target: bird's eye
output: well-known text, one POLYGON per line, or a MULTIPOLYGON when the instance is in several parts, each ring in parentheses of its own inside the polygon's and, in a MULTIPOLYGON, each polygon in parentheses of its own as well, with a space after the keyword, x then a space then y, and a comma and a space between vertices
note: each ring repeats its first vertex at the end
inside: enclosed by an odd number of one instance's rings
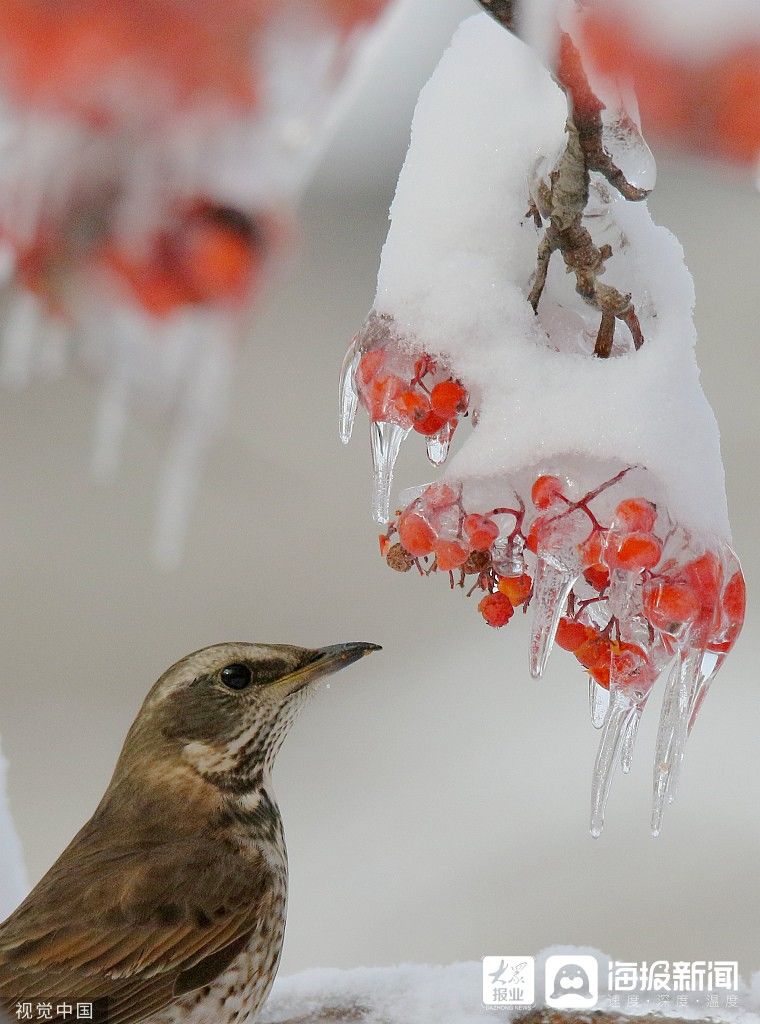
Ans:
POLYGON ((221 671, 220 676, 222 683, 230 689, 238 691, 246 689, 252 683, 252 673, 250 667, 241 663, 236 663, 224 667, 221 671))

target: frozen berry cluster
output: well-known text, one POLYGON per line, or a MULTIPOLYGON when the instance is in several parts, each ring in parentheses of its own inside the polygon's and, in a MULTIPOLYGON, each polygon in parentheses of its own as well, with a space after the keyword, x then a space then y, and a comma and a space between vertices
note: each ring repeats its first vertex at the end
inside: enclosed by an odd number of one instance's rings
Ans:
POLYGON ((672 524, 666 512, 646 497, 636 495, 603 505, 609 510, 604 520, 595 504, 610 488, 623 485, 626 469, 576 499, 569 497, 567 483, 555 475, 543 474, 534 479, 527 502, 514 492, 509 503, 480 512, 465 505, 465 486, 446 483, 431 484, 396 516, 380 539, 380 551, 390 567, 402 573, 416 567, 420 574, 448 573, 451 585, 483 594, 477 607, 486 622, 497 629, 507 624, 519 606, 525 611, 535 599, 545 606, 547 596, 536 593, 537 586, 546 586, 544 566, 568 581, 559 607, 546 609, 557 645, 572 652, 593 679, 607 689, 612 676, 618 684, 648 689, 669 657, 684 648, 704 650, 722 658, 735 643, 744 620, 745 584, 737 559, 726 545, 700 549, 686 530, 672 524))
POLYGON ((469 394, 460 381, 451 376, 441 363, 424 354, 410 354, 392 344, 367 350, 361 357, 356 370, 355 380, 359 398, 373 422, 394 423, 406 430, 413 430, 429 438, 447 429, 451 437, 461 416, 468 414, 469 394))

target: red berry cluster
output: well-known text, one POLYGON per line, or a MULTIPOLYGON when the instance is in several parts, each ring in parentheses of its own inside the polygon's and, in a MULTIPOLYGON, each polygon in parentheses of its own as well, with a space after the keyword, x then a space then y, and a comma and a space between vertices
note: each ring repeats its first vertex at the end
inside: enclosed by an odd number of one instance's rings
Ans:
POLYGON ((152 239, 146 254, 131 255, 111 244, 104 249, 102 261, 124 281, 142 308, 152 316, 166 316, 183 306, 219 303, 242 304, 247 299, 266 258, 268 247, 261 224, 239 211, 199 199, 179 212, 174 222, 152 239))
POLYGON ((528 528, 526 503, 517 495, 511 506, 497 507, 482 513, 467 510, 462 500, 463 488, 445 484, 432 485, 401 512, 380 540, 381 553, 393 569, 406 572, 415 565, 421 574, 448 572, 451 585, 464 587, 467 575, 476 577, 467 596, 477 590, 484 592, 477 608, 487 623, 497 629, 507 624, 518 606, 526 610, 533 596, 533 579, 523 554, 558 549, 577 566, 578 576, 559 624, 555 641, 574 656, 600 685, 609 688, 611 675, 621 684, 648 690, 663 664, 658 651, 669 655, 682 645, 724 655, 737 639, 743 622, 746 598, 744 580, 737 562, 727 571, 718 552, 709 550, 693 558, 688 533, 680 531, 681 545, 673 543, 676 528, 659 529, 668 516, 659 516, 656 504, 639 495, 618 501, 607 524, 600 522, 591 505, 602 493, 622 481, 627 468, 575 501, 566 495, 566 485, 558 476, 540 475, 532 485, 530 499, 536 511, 528 528), (609 609, 612 572, 634 575, 637 582, 638 605, 632 610, 647 638, 635 644, 622 638, 621 624, 609 609))
POLYGON ((468 412, 469 396, 463 385, 444 370, 437 361, 426 355, 416 356, 400 352, 390 345, 371 349, 362 355, 356 371, 356 385, 361 400, 373 422, 391 422, 429 437, 435 436, 448 427, 453 434, 460 417, 468 412))

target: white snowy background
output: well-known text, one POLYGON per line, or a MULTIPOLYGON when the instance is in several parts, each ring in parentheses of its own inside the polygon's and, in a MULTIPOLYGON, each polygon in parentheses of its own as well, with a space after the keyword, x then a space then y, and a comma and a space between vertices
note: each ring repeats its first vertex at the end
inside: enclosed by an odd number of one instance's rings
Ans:
MULTIPOLYGON (((183 568, 174 575, 158 575, 147 561, 159 454, 153 433, 137 424, 130 433, 123 471, 113 485, 98 489, 87 478, 87 457, 95 395, 81 379, 35 386, 27 393, 2 395, 0 502, 0 621, 3 633, 0 723, 12 804, 32 883, 40 877, 92 810, 107 783, 121 740, 149 684, 175 658, 206 643, 233 638, 320 644, 356 638, 380 642, 386 651, 338 680, 307 709, 282 752, 276 778, 292 859, 291 905, 283 969, 474 960, 487 953, 523 953, 555 943, 592 944, 620 959, 738 959, 745 977, 760 966, 757 936, 760 779, 757 738, 760 706, 754 645, 760 612, 757 513, 760 489, 755 440, 759 432, 756 281, 760 199, 727 173, 661 159, 658 186, 649 208, 681 239, 695 280, 702 382, 720 420, 735 544, 744 562, 751 597, 745 632, 716 684, 689 745, 681 790, 658 841, 648 838, 654 717, 645 720, 633 772, 612 791, 604 837, 594 843, 587 833, 589 781, 597 740, 588 722, 585 680, 570 655, 557 654, 541 684, 527 678, 527 628, 518 615, 503 632, 489 631, 465 600, 432 580, 400 579, 382 567, 368 510, 369 457, 361 442, 342 451, 335 426, 337 374, 346 344, 371 304, 390 198, 405 149, 414 101, 459 19, 474 9, 469 0, 405 0, 407 11, 336 140, 305 202, 303 258, 288 282, 270 299, 238 375, 226 443, 206 475, 183 568)), ((399 485, 427 478, 421 447, 410 442, 399 461, 399 485)))

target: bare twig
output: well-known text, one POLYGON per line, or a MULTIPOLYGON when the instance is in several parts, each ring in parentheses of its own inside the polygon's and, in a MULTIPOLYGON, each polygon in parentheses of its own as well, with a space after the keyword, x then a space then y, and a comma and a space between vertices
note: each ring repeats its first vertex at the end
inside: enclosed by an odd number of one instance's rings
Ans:
POLYGON ((515 31, 515 0, 478 0, 481 6, 507 29, 511 31, 515 31))
POLYGON ((545 285, 550 259, 555 250, 561 252, 568 271, 575 274, 577 294, 602 314, 593 354, 601 358, 608 358, 612 352, 616 319, 628 325, 636 350, 642 346, 644 338, 630 295, 599 280, 613 251, 609 245, 596 246, 582 219, 589 199, 590 172, 597 171, 629 201, 641 201, 649 192, 630 184, 603 145, 602 104, 592 91, 579 54, 568 35, 562 34, 557 80, 568 96, 570 110, 567 125, 568 145, 550 177, 550 185, 538 189, 532 205, 548 223, 538 251, 537 264, 529 299, 536 311, 545 285))

